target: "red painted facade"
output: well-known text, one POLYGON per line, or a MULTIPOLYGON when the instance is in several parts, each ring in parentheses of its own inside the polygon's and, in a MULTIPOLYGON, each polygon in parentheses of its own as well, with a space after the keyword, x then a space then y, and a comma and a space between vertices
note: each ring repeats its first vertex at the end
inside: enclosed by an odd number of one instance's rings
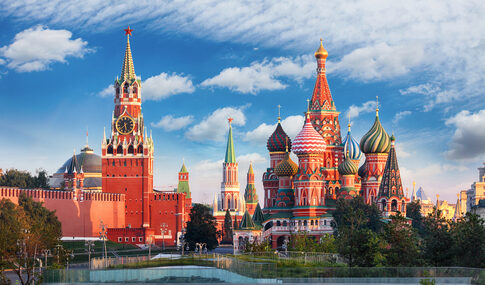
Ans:
POLYGON ((56 215, 62 224, 62 233, 64 237, 99 237, 99 233, 101 222, 109 227, 124 227, 125 223, 124 209, 125 207, 125 195, 121 194, 79 192, 77 196, 74 191, 31 189, 5 188, 0 188, 0 199, 8 199, 18 205, 18 198, 22 193, 33 198, 34 201, 43 202, 45 207, 52 211, 56 211, 56 215))

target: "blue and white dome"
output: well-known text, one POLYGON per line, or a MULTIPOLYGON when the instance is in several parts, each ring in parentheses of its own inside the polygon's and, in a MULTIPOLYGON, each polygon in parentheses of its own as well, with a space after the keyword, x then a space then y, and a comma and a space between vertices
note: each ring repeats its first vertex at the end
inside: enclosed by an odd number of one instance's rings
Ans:
POLYGON ((351 160, 359 160, 361 159, 363 155, 362 151, 361 151, 358 143, 351 135, 350 123, 348 126, 348 131, 347 135, 343 141, 344 151, 344 155, 345 159, 348 153, 351 160))

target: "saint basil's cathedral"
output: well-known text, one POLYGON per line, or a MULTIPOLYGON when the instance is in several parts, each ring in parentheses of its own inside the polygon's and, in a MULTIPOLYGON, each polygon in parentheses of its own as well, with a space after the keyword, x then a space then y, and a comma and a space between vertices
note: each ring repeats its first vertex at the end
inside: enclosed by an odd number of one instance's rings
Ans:
POLYGON ((243 215, 239 229, 234 232, 234 247, 236 251, 243 242, 266 239, 270 239, 273 248, 280 248, 293 233, 304 232, 317 238, 333 232, 331 224, 332 214, 336 207, 336 199, 350 199, 360 194, 366 203, 376 203, 385 218, 398 212, 405 214, 406 204, 410 201, 404 195, 395 149, 395 137, 388 135, 379 120, 379 109, 376 107, 376 117, 373 126, 362 138, 359 144, 352 136, 349 122, 347 136, 342 140, 340 130, 339 115, 326 78, 326 59, 328 55, 321 42, 315 56, 317 63, 317 77, 313 93, 306 112, 304 125, 293 141, 286 134, 278 118, 276 129, 266 142, 270 158, 270 164, 263 176, 264 198, 264 209, 259 213, 259 206, 251 218, 248 212, 243 215), (293 161, 290 156, 291 151, 298 157, 298 164, 293 161), (364 153, 365 162, 358 168, 364 153))

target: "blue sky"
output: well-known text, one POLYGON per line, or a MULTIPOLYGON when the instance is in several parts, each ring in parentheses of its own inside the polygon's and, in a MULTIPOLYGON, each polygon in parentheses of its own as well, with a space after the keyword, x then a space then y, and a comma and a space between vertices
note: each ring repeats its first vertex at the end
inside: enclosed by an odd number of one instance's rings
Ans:
MULTIPOLYGON (((14 167, 31 171, 42 167, 52 174, 72 153, 73 149, 79 150, 85 143, 85 129, 89 127, 89 142, 98 154, 104 126, 108 128, 114 103, 109 87, 120 72, 126 41, 123 30, 128 24, 134 29, 131 43, 136 75, 142 78, 143 111, 146 125, 150 126, 155 142, 155 185, 164 190, 175 184, 183 158, 191 174, 191 185, 195 201, 208 202, 219 192, 227 129, 227 116, 234 117, 235 148, 240 164, 240 182, 243 191, 249 162, 253 160, 257 177, 261 177, 269 162, 265 142, 275 127, 278 104, 282 106, 283 127, 293 138, 301 128, 302 116, 313 89, 316 64, 313 55, 322 37, 329 54, 327 68, 329 85, 344 127, 349 113, 352 118, 353 134, 358 140, 371 126, 374 119, 375 97, 379 96, 381 120, 388 133, 394 132, 397 138, 397 153, 405 188, 411 188, 413 179, 434 199, 436 193, 454 202, 458 191, 469 187, 477 178, 476 168, 483 164, 485 151, 485 103, 483 99, 485 64, 485 6, 478 1, 408 1, 401 3, 382 1, 324 1, 308 3, 287 1, 257 3, 250 1, 138 1, 135 6, 123 1, 18 1, 6 1, 0 5, 0 81, 2 89, 0 168, 14 167)), ((258 193, 262 199, 262 184, 257 178, 258 193)))

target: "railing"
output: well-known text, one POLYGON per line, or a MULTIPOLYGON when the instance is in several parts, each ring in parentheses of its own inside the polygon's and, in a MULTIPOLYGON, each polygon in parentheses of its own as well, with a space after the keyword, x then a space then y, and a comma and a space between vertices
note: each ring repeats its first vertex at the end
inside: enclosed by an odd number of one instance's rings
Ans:
MULTIPOLYGON (((216 282, 215 279, 225 282, 238 281, 242 283, 364 283, 370 284, 383 283, 389 284, 394 283, 418 284, 422 279, 434 280, 438 283, 483 284, 485 280, 485 270, 474 268, 446 267, 402 267, 388 268, 382 267, 362 268, 311 266, 302 266, 297 263, 293 266, 282 265, 267 258, 280 258, 296 259, 306 257, 307 261, 315 256, 325 256, 319 253, 313 254, 289 253, 287 257, 278 256, 273 253, 274 257, 268 253, 258 253, 247 256, 252 257, 251 261, 243 260, 245 256, 231 257, 217 254, 201 255, 193 255, 187 258, 195 265, 199 264, 204 266, 192 266, 162 267, 155 270, 148 268, 133 269, 85 270, 47 270, 43 280, 47 283, 80 283, 129 282, 133 283, 142 282, 173 283, 174 278, 186 278, 177 280, 186 283, 216 282)), ((130 257, 122 259, 125 263, 132 262, 145 261, 147 257, 130 257)), ((110 258, 110 263, 120 259, 110 258)))
POLYGON ((345 263, 345 259, 338 254, 334 253, 309 252, 286 251, 281 251, 277 252, 260 252, 244 253, 241 255, 247 256, 251 256, 269 259, 274 259, 291 260, 300 262, 305 264, 316 263, 345 263))

